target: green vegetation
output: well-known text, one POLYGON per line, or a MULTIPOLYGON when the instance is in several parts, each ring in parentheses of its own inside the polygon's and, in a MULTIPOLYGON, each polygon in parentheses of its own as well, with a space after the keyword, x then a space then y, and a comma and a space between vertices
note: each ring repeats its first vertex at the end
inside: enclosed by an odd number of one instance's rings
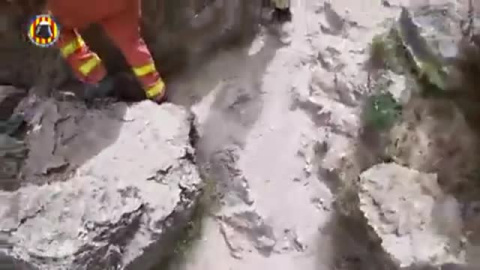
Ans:
POLYGON ((415 56, 413 51, 406 46, 399 29, 399 25, 394 25, 387 33, 376 35, 372 40, 370 47, 370 69, 377 74, 375 81, 372 82, 373 87, 371 96, 367 98, 364 111, 364 116, 365 126, 372 127, 379 131, 385 131, 391 128, 401 116, 402 107, 388 90, 391 82, 383 82, 386 76, 383 76, 388 72, 392 72, 410 78, 412 83, 407 91, 416 92, 424 97, 442 97, 446 95, 447 83, 447 73, 443 64, 437 58, 432 58, 431 61, 422 61, 415 56))
POLYGON ((401 105, 395 100, 391 93, 387 92, 381 92, 370 96, 367 101, 364 113, 365 126, 372 127, 379 131, 384 131, 390 129, 396 122, 400 118, 402 109, 401 105))
MULTIPOLYGON (((462 146, 456 141, 460 137, 451 132, 451 124, 455 123, 455 129, 466 138, 480 133, 478 122, 480 118, 480 95, 478 90, 480 65, 480 43, 473 40, 462 40, 457 57, 448 62, 443 60, 433 48, 423 48, 430 45, 417 40, 414 48, 406 42, 398 27, 394 27, 387 33, 375 36, 371 41, 370 52, 371 74, 369 84, 371 94, 365 101, 363 115, 365 139, 362 137, 362 146, 369 150, 365 151, 377 156, 371 159, 376 162, 384 156, 402 164, 420 166, 411 153, 415 151, 418 137, 425 136, 430 142, 426 151, 420 153, 425 170, 436 171, 443 180, 443 184, 451 190, 472 190, 473 196, 478 196, 478 170, 472 170, 476 165, 473 157, 477 155, 475 147, 462 149, 463 153, 448 156, 443 153, 453 153, 462 146), (396 100, 399 85, 393 92, 392 83, 398 82, 399 75, 405 79, 409 100, 396 100), (463 126, 462 119, 466 120, 468 126, 463 126), (392 130, 395 125, 400 128, 392 130)), ((471 140, 472 145, 477 144, 476 139, 471 140)), ((362 151, 361 160, 366 155, 362 151)), ((468 192, 462 191, 462 196, 468 192)))

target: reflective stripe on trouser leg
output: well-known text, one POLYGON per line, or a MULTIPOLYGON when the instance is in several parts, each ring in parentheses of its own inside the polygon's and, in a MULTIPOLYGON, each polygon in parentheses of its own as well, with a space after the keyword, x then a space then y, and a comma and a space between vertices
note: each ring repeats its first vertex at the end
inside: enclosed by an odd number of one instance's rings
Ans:
POLYGON ((134 73, 137 77, 142 77, 154 72, 156 72, 156 68, 153 62, 142 66, 132 68, 134 73))
POLYGON ((60 47, 60 49, 61 53, 64 58, 67 58, 73 54, 78 50, 85 47, 86 45, 84 41, 81 36, 77 35, 76 34, 76 38, 70 41, 64 45, 60 47))
POLYGON ((134 73, 143 86, 146 94, 147 98, 153 98, 160 95, 160 96, 164 94, 165 89, 165 85, 163 81, 160 77, 153 62, 140 66, 132 67, 134 73))
POLYGON ((148 48, 140 34, 140 1, 128 1, 127 7, 121 12, 104 19, 100 22, 106 33, 117 47, 120 49, 128 63, 131 67, 138 80, 141 84, 148 98, 153 98, 159 95, 163 95, 165 91, 165 86, 158 73, 155 67, 153 59, 148 48))
POLYGON ((73 29, 65 29, 60 33, 60 37, 58 41, 55 45, 60 50, 61 54, 69 64, 73 70, 77 78, 83 82, 95 84, 105 77, 106 71, 100 59, 97 54, 91 51, 85 43, 82 37, 73 29))
POLYGON ((151 99, 152 98, 159 96, 163 96, 165 91, 165 85, 162 79, 159 79, 156 83, 151 86, 146 88, 145 91, 147 98, 151 99))
POLYGON ((100 58, 95 54, 94 54, 82 64, 80 65, 78 69, 83 76, 88 77, 88 76, 101 62, 100 58))
POLYGON ((272 0, 276 8, 281 9, 285 9, 290 7, 290 0, 272 0))

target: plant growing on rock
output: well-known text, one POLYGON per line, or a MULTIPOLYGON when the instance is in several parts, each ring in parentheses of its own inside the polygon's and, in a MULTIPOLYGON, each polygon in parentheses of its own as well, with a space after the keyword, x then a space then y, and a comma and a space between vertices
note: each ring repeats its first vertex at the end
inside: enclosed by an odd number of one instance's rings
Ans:
POLYGON ((387 92, 381 92, 370 96, 367 100, 366 105, 364 113, 364 120, 366 126, 375 128, 376 130, 383 131, 388 129, 392 127, 396 121, 400 118, 401 114, 401 105, 396 101, 391 93, 387 92))

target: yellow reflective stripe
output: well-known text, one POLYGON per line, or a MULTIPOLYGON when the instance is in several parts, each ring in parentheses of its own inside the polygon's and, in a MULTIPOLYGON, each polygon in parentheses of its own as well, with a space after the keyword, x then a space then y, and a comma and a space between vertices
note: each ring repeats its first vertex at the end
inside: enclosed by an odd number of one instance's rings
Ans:
POLYGON ((57 37, 58 33, 57 24, 55 23, 53 23, 53 28, 52 26, 53 30, 53 37, 57 37))
POLYGON ((101 63, 101 62, 100 58, 96 55, 95 55, 90 59, 88 60, 83 64, 79 67, 79 71, 85 76, 88 76, 91 71, 101 63))
POLYGON ((33 23, 30 27, 30 37, 32 37, 32 39, 35 35, 35 28, 33 23))
POLYGON ((85 46, 85 42, 83 40, 79 35, 78 37, 67 44, 60 49, 62 54, 64 58, 66 58, 73 54, 76 50, 84 46, 85 46))
POLYGON ((146 90, 146 95, 149 99, 163 94, 165 87, 164 81, 160 79, 156 84, 146 90))
POLYGON ((152 73, 156 71, 156 68, 153 62, 149 64, 137 67, 133 67, 133 71, 134 73, 137 77, 141 77, 146 75, 150 73, 152 73))

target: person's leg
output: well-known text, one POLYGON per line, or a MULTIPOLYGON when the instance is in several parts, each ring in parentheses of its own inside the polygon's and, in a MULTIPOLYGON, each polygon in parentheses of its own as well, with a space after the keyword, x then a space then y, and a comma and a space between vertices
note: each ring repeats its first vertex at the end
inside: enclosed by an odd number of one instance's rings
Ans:
POLYGON ((124 11, 106 18, 100 22, 107 34, 115 44, 122 52, 137 78, 141 84, 146 94, 147 98, 160 102, 164 98, 165 92, 165 85, 158 72, 155 66, 154 61, 143 39, 140 35, 140 2, 136 0, 131 2, 131 6, 124 11))
POLYGON ((275 7, 276 8, 281 10, 285 10, 290 8, 290 4, 289 0, 273 0, 275 7))
POLYGON ((59 39, 56 44, 56 46, 73 70, 75 75, 81 82, 85 84, 80 94, 86 101, 92 100, 95 98, 108 96, 113 91, 114 86, 113 80, 107 76, 107 72, 101 60, 98 55, 90 50, 76 29, 71 29, 65 28, 61 30, 59 39))
POLYGON ((275 20, 277 20, 281 22, 290 21, 292 16, 290 9, 290 0, 273 0, 273 1, 275 8, 274 13, 273 15, 275 20))
POLYGON ((59 40, 58 40, 55 45, 60 51, 63 57, 69 64, 73 70, 77 78, 84 83, 96 84, 106 77, 106 70, 97 54, 91 51, 85 43, 82 38, 75 29, 61 29, 59 40))

